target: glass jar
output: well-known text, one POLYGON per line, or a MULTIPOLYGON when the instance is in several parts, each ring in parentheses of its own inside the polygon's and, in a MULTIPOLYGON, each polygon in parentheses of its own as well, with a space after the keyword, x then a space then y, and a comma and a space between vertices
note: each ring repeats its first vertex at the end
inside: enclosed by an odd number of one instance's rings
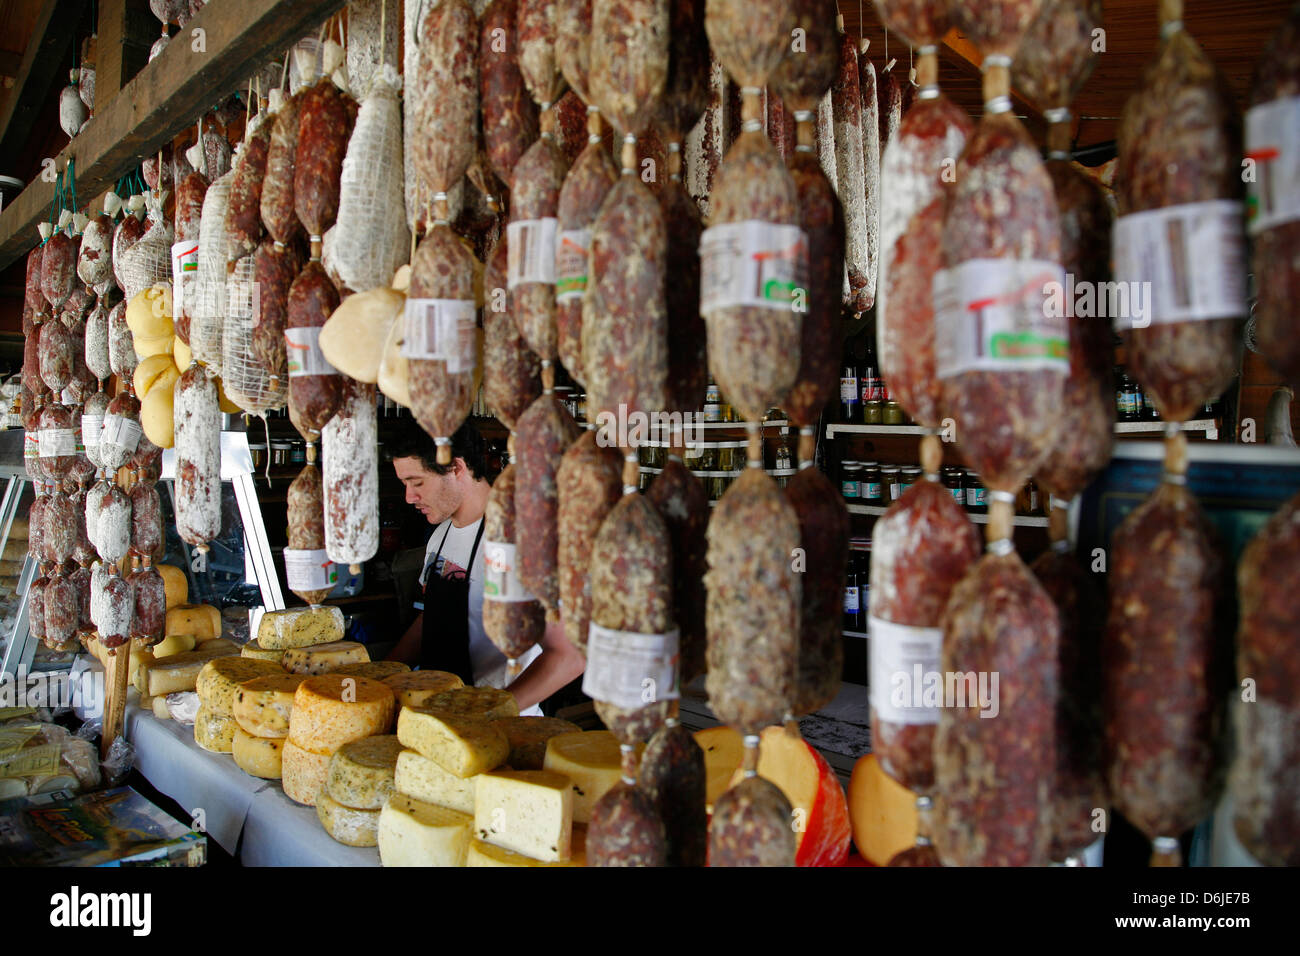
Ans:
POLYGON ((252 466, 255 471, 264 468, 267 462, 268 448, 266 442, 258 442, 249 445, 252 466))
POLYGON ((904 414, 902 408, 897 401, 891 398, 884 405, 882 413, 882 423, 886 425, 900 425, 904 424, 904 414))
POLYGON ((881 479, 881 469, 876 461, 862 462, 862 472, 860 480, 860 497, 864 504, 880 505, 883 501, 881 479))
POLYGON ((723 421, 723 415, 720 388, 714 383, 710 383, 707 387, 703 409, 704 422, 718 422, 723 421))
POLYGON ((899 498, 902 492, 900 485, 900 467, 892 465, 886 465, 881 467, 882 504, 888 505, 899 498))
POLYGON ((987 501, 987 490, 977 474, 970 469, 964 469, 963 486, 967 510, 973 513, 983 514, 988 512, 987 501))
POLYGON ((305 464, 306 460, 306 444, 305 440, 293 440, 291 444, 289 452, 289 464, 305 464))
POLYGON ((703 470, 703 466, 702 462, 704 450, 702 446, 698 444, 693 446, 689 445, 684 448, 683 453, 683 463, 688 470, 695 471, 703 470))
POLYGON ((788 439, 785 439, 777 449, 775 466, 777 470, 789 470, 793 468, 792 455, 789 446, 788 439))
POLYGON ((859 501, 861 497, 861 478, 863 470, 861 463, 854 461, 847 461, 843 463, 841 485, 843 497, 847 500, 859 501))
POLYGON ((902 469, 900 479, 904 492, 922 479, 922 469, 918 466, 910 466, 902 469))
POLYGON ((949 490, 955 500, 960 506, 965 507, 965 495, 962 478, 962 468, 955 466, 943 466, 941 470, 941 482, 945 488, 949 490))
POLYGON ((292 443, 289 441, 281 440, 279 441, 272 441, 270 445, 271 459, 272 466, 287 466, 290 462, 290 454, 292 443))

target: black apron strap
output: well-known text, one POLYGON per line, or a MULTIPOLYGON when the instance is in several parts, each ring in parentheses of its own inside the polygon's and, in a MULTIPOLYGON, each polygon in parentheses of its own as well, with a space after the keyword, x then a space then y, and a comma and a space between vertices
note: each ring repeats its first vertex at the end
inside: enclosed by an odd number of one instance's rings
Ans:
POLYGON ((470 578, 482 528, 482 522, 463 578, 446 578, 438 571, 438 560, 450 529, 450 524, 426 573, 420 665, 423 670, 438 670, 457 674, 467 686, 473 686, 473 675, 469 649, 469 606, 470 578))

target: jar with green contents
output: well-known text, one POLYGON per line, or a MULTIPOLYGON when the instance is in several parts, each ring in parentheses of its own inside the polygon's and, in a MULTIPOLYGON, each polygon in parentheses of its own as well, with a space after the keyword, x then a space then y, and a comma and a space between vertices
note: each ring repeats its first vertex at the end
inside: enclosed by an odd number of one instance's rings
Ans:
POLYGON ((957 466, 944 466, 941 470, 941 482, 945 488, 949 490, 956 502, 964 508, 965 504, 965 493, 962 478, 962 469, 957 466))
POLYGON ((919 466, 910 466, 902 469, 900 479, 904 491, 921 480, 922 470, 919 466))
POLYGON ((863 423, 870 425, 878 425, 883 424, 883 406, 881 401, 875 398, 863 400, 863 423))
POLYGON ((881 478, 881 470, 879 464, 873 461, 862 462, 862 472, 860 480, 860 497, 863 503, 878 505, 883 502, 881 478))
POLYGON ((897 401, 892 399, 885 403, 882 412, 882 423, 886 425, 904 425, 904 414, 902 408, 897 401))
POLYGON ((882 504, 888 505, 899 498, 902 492, 900 481, 900 467, 891 465, 886 465, 881 467, 882 504))
POLYGON ((841 485, 843 498, 857 502, 861 497, 861 477, 863 469, 861 463, 854 461, 847 461, 843 463, 841 485))

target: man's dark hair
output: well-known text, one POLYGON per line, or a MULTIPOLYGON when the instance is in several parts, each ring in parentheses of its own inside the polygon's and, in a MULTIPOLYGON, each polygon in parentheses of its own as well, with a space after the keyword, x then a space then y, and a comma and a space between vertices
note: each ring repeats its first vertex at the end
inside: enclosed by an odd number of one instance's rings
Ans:
MULTIPOLYGON (((437 463, 437 450, 433 438, 418 425, 414 418, 404 417, 402 428, 390 443, 391 458, 417 458, 427 471, 444 476, 451 471, 452 465, 441 465, 437 463)), ((488 473, 485 443, 477 428, 467 420, 452 437, 452 458, 463 458, 474 479, 487 480, 488 473)))

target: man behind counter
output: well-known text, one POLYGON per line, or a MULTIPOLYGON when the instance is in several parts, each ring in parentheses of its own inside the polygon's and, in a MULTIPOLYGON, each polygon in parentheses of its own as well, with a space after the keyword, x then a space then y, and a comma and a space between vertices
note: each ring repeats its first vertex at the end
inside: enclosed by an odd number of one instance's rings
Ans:
MULTIPOLYGON (((506 660, 484 632, 482 617, 484 561, 482 536, 484 512, 489 491, 484 443, 475 426, 465 423, 452 438, 452 464, 437 465, 435 442, 410 418, 407 427, 391 447, 394 470, 406 489, 406 498, 433 526, 420 579, 423 592, 423 609, 386 659, 458 674, 467 685, 506 687, 506 660)), ((540 703, 583 672, 584 659, 565 637, 560 623, 548 624, 543 641, 519 660, 524 670, 509 687, 523 715, 541 715, 540 703)))

